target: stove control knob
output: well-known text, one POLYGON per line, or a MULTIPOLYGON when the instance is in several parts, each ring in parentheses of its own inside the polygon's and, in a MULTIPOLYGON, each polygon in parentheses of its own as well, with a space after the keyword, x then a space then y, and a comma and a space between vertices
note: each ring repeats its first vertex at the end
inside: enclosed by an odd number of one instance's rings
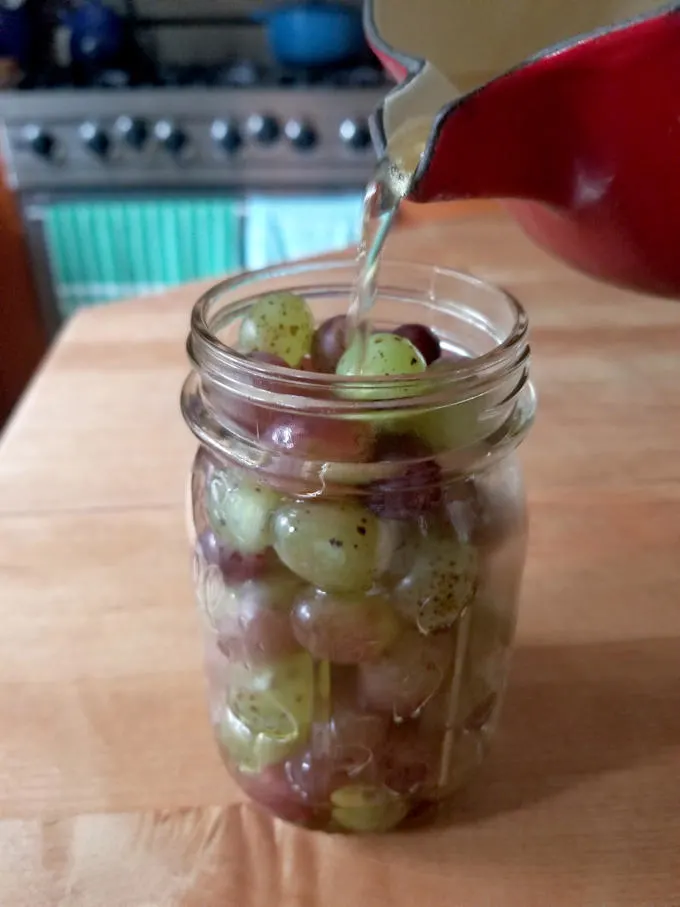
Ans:
POLYGON ((341 123, 339 132, 340 137, 344 144, 353 149, 359 151, 367 149, 371 144, 371 137, 368 123, 364 120, 360 120, 346 119, 341 123))
POLYGON ((148 139, 148 127, 144 120, 127 116, 121 116, 116 123, 117 130, 129 147, 137 151, 141 151, 148 139))
POLYGON ((155 127, 155 136, 159 143, 164 147, 167 152, 173 156, 179 156, 184 150, 188 143, 188 138, 181 128, 169 121, 164 120, 158 122, 155 127))
POLYGON ((214 141, 221 149, 230 154, 236 152, 240 147, 242 143, 242 139, 238 127, 233 121, 227 120, 215 120, 212 125, 211 130, 211 135, 214 141))
POLYGON ((109 136, 100 126, 93 122, 84 122, 80 128, 80 135, 83 142, 93 154, 100 158, 105 158, 110 151, 111 143, 109 136))
POLYGON ((317 137, 315 132, 311 125, 303 121, 291 120, 285 125, 285 134, 287 138, 293 146, 300 150, 310 150, 317 144, 317 137))
POLYGON ((45 160, 49 160, 53 158, 57 147, 56 141, 52 135, 40 127, 32 125, 27 127, 24 131, 24 137, 28 145, 35 155, 45 160))
POLYGON ((273 116, 256 114, 249 117, 246 123, 246 129, 249 135, 259 143, 265 145, 272 144, 279 137, 279 125, 273 116))

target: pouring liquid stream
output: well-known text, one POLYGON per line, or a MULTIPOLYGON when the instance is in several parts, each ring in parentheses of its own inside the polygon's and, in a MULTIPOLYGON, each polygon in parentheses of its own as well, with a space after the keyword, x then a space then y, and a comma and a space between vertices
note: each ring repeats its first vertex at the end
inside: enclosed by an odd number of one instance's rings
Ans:
POLYGON ((399 131, 389 144, 386 155, 380 160, 365 193, 362 214, 361 237, 357 256, 358 274, 353 296, 348 311, 346 345, 358 345, 357 363, 364 363, 367 340, 371 332, 371 314, 376 301, 381 255, 396 219, 401 202, 409 193, 425 144, 421 137, 423 128, 415 120, 399 131))
MULTIPOLYGON (((372 312, 377 299, 380 261, 387 240, 396 220, 400 205, 409 193, 426 146, 428 124, 421 118, 414 118, 401 129, 388 145, 387 154, 378 162, 373 179, 368 184, 363 203, 361 237, 357 256, 358 276, 348 312, 346 341, 348 346, 354 344, 358 346, 359 375, 363 374, 368 340, 372 330, 372 312)), ((448 693, 446 699, 446 730, 439 754, 438 787, 445 791, 454 771, 456 737, 454 731, 461 698, 462 666, 466 660, 471 614, 468 608, 461 617, 454 671, 448 680, 448 693)))

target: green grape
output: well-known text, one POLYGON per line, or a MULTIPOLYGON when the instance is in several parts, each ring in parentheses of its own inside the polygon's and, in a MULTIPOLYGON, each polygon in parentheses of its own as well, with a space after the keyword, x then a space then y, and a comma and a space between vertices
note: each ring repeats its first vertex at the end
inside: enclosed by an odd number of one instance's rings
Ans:
POLYGON ((383 526, 379 520, 365 509, 352 503, 298 502, 281 508, 274 517, 274 547, 281 560, 291 570, 313 585, 327 591, 345 592, 368 591, 390 557, 393 539, 388 526, 383 526))
POLYGON ((362 374, 368 376, 393 375, 409 375, 424 372, 427 366, 424 358, 417 348, 407 339, 391 333, 375 333, 368 338, 366 344, 365 357, 361 360, 362 344, 356 340, 343 354, 336 368, 336 374, 348 376, 362 374))
MULTIPOLYGON (((426 361, 418 349, 406 338, 390 333, 375 333, 367 339, 363 359, 361 341, 356 341, 345 351, 337 365, 336 374, 343 376, 364 376, 368 379, 379 376, 405 376, 423 373, 427 367, 426 361)), ((404 387, 378 390, 354 389, 347 389, 343 392, 348 396, 370 399, 375 396, 380 398, 408 396, 418 392, 418 388, 404 387)))
MULTIPOLYGON (((448 451, 464 448, 477 444, 497 431, 510 416, 514 403, 503 403, 511 394, 513 387, 506 382, 499 388, 468 399, 414 416, 405 416, 409 423, 407 429, 417 434, 437 452, 448 451)), ((439 359, 429 367, 428 372, 432 377, 435 387, 451 364, 449 360, 439 359)))
POLYGON ((359 832, 383 832, 393 828, 407 816, 408 806, 402 797, 385 787, 358 784, 345 786, 334 791, 330 797, 333 805, 332 817, 339 825, 348 830, 359 832))
POLYGON ((220 726, 220 739, 240 768, 249 771, 257 771, 289 754, 305 738, 311 722, 314 697, 314 664, 308 653, 297 653, 264 667, 251 667, 241 665, 233 666, 225 718, 220 726))
POLYGON ((489 424, 484 417, 489 402, 479 397, 471 400, 429 411, 418 415, 405 417, 403 421, 408 422, 408 429, 425 441, 436 452, 456 450, 470 446, 489 436, 497 428, 497 423, 489 424))
POLYGON ((235 668, 229 698, 230 705, 235 714, 255 732, 283 737, 297 731, 311 720, 314 672, 312 659, 307 653, 301 652, 282 659, 268 666, 254 668, 243 665, 235 668))
POLYGON ((472 602, 477 589, 479 574, 479 560, 476 548, 458 541, 453 535, 436 534, 420 538, 417 545, 413 566, 394 591, 394 604, 398 611, 426 634, 447 628, 454 624, 464 608, 472 602))
POLYGON ((268 766, 276 764, 285 759, 296 746, 297 736, 286 738, 276 737, 254 732, 227 707, 217 728, 218 743, 226 750, 230 761, 236 765, 241 772, 258 773, 268 766))
POLYGON ((354 664, 375 659, 393 643, 401 629, 401 623, 386 598, 380 595, 358 596, 342 596, 311 590, 300 596, 293 609, 292 620, 293 631, 297 639, 316 659, 325 660, 338 664, 354 664))
MULTIPOLYGON (((443 406, 415 413, 407 411, 390 415, 385 421, 385 426, 390 432, 416 435, 436 453, 448 452, 477 444, 497 431, 510 416, 513 404, 503 404, 504 400, 511 395, 512 386, 504 385, 499 389, 443 406)), ((441 387, 452 364, 450 358, 441 358, 432 363, 427 370, 428 381, 422 381, 422 393, 438 391, 441 387)), ((470 393, 478 393, 471 388, 470 393)))
POLYGON ((232 546, 241 554, 257 554, 265 550, 271 543, 271 517, 280 500, 279 495, 266 485, 251 483, 229 470, 215 470, 209 481, 206 498, 206 507, 211 524, 217 536, 224 542, 232 546))
POLYGON ((239 337, 239 349, 246 354, 254 352, 272 354, 280 357, 291 367, 299 366, 304 356, 310 353, 315 328, 313 315, 306 302, 302 297, 289 293, 272 293, 257 300, 250 308, 241 325, 239 337))

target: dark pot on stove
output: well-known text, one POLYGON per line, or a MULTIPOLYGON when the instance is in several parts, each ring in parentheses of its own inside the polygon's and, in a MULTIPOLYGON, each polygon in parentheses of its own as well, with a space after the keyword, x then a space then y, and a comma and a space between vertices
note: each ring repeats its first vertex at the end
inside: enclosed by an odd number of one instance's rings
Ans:
POLYGON ((70 47, 73 62, 77 65, 104 67, 114 65, 119 59, 124 43, 124 26, 121 17, 100 0, 89 0, 65 16, 65 24, 71 30, 70 47))

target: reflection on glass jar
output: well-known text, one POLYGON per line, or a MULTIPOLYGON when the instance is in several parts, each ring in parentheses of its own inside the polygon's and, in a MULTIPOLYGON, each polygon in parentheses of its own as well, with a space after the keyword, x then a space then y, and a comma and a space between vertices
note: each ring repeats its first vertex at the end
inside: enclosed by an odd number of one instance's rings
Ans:
POLYGON ((525 501, 515 450, 532 422, 535 403, 528 375, 527 317, 511 297, 472 278, 435 268, 385 262, 374 322, 380 337, 398 329, 405 342, 427 339, 427 354, 417 375, 366 378, 342 376, 342 319, 354 278, 354 265, 327 261, 320 265, 274 269, 236 278, 211 289, 195 306, 188 348, 194 367, 182 391, 184 417, 200 442, 190 483, 195 588, 204 629, 210 710, 218 746, 228 769, 250 797, 283 818, 312 827, 353 832, 388 831, 452 794, 481 762, 497 719, 508 671, 526 544, 525 501), (267 305, 278 315, 268 320, 267 305))

